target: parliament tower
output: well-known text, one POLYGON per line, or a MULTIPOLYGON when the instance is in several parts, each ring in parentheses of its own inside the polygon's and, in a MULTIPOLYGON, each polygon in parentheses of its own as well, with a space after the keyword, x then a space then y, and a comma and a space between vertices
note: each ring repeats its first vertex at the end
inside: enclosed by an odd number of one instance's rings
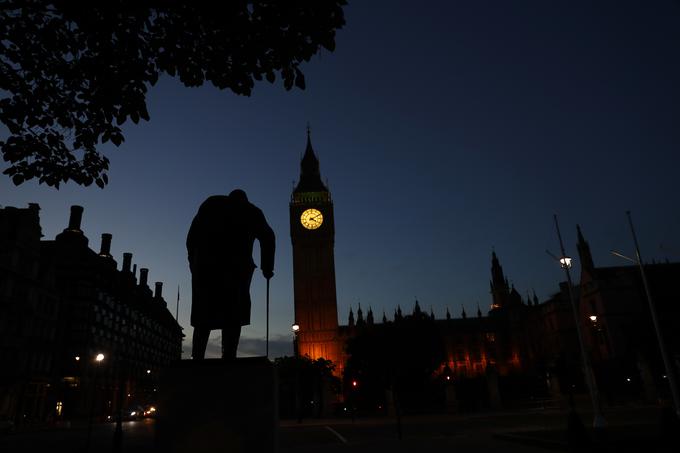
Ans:
POLYGON ((318 160, 312 147, 308 130, 306 150, 301 162, 301 171, 300 178, 292 193, 290 205, 290 229, 293 252, 293 265, 295 321, 300 327, 297 339, 299 356, 308 355, 311 359, 324 358, 341 366, 342 352, 341 342, 338 337, 338 324, 334 257, 334 221, 333 204, 329 190, 321 179, 318 160))

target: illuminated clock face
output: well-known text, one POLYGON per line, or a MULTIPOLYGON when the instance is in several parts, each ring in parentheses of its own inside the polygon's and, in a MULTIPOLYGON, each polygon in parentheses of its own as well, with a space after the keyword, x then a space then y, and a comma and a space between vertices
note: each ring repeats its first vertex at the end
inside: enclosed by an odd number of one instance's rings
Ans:
POLYGON ((323 222, 323 216, 319 210, 313 209, 306 209, 301 215, 300 220, 302 225, 306 228, 312 230, 319 228, 323 222))

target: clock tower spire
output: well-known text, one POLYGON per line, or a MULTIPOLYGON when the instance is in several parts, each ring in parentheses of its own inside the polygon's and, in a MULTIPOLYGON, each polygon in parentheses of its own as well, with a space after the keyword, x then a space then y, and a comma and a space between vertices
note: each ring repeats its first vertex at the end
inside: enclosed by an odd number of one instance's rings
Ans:
POLYGON ((309 127, 307 130, 307 142, 305 152, 301 162, 301 170, 300 179, 293 193, 316 192, 324 192, 328 193, 328 189, 323 183, 321 179, 319 162, 312 147, 309 127))
POLYGON ((334 260, 334 215, 333 204, 330 192, 321 179, 319 161, 312 147, 309 129, 308 128, 306 149, 301 162, 300 178, 292 193, 290 204, 290 230, 293 252, 294 301, 295 321, 300 327, 298 335, 298 355, 308 355, 311 359, 323 358, 333 361, 338 367, 342 366, 342 347, 339 339, 334 260))

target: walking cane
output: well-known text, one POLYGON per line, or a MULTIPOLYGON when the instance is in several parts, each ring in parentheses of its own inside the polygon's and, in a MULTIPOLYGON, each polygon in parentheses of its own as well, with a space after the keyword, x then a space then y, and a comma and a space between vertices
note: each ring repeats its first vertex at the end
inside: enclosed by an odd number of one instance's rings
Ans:
POLYGON ((268 359, 269 353, 269 299, 269 284, 270 280, 268 277, 266 280, 266 356, 268 359))

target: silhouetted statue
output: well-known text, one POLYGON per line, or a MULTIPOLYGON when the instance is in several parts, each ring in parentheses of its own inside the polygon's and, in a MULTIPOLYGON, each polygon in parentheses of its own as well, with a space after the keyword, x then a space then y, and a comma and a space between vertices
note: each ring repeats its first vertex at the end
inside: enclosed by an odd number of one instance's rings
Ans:
POLYGON ((188 258, 192 275, 192 301, 191 324, 194 328, 192 354, 193 359, 203 359, 211 329, 222 329, 222 358, 235 358, 242 325, 250 324, 250 284, 255 265, 252 258, 254 240, 258 239, 261 251, 260 265, 264 276, 268 281, 273 275, 275 237, 261 210, 249 202, 244 191, 236 189, 227 196, 210 196, 200 207, 191 225, 187 239, 188 258))

